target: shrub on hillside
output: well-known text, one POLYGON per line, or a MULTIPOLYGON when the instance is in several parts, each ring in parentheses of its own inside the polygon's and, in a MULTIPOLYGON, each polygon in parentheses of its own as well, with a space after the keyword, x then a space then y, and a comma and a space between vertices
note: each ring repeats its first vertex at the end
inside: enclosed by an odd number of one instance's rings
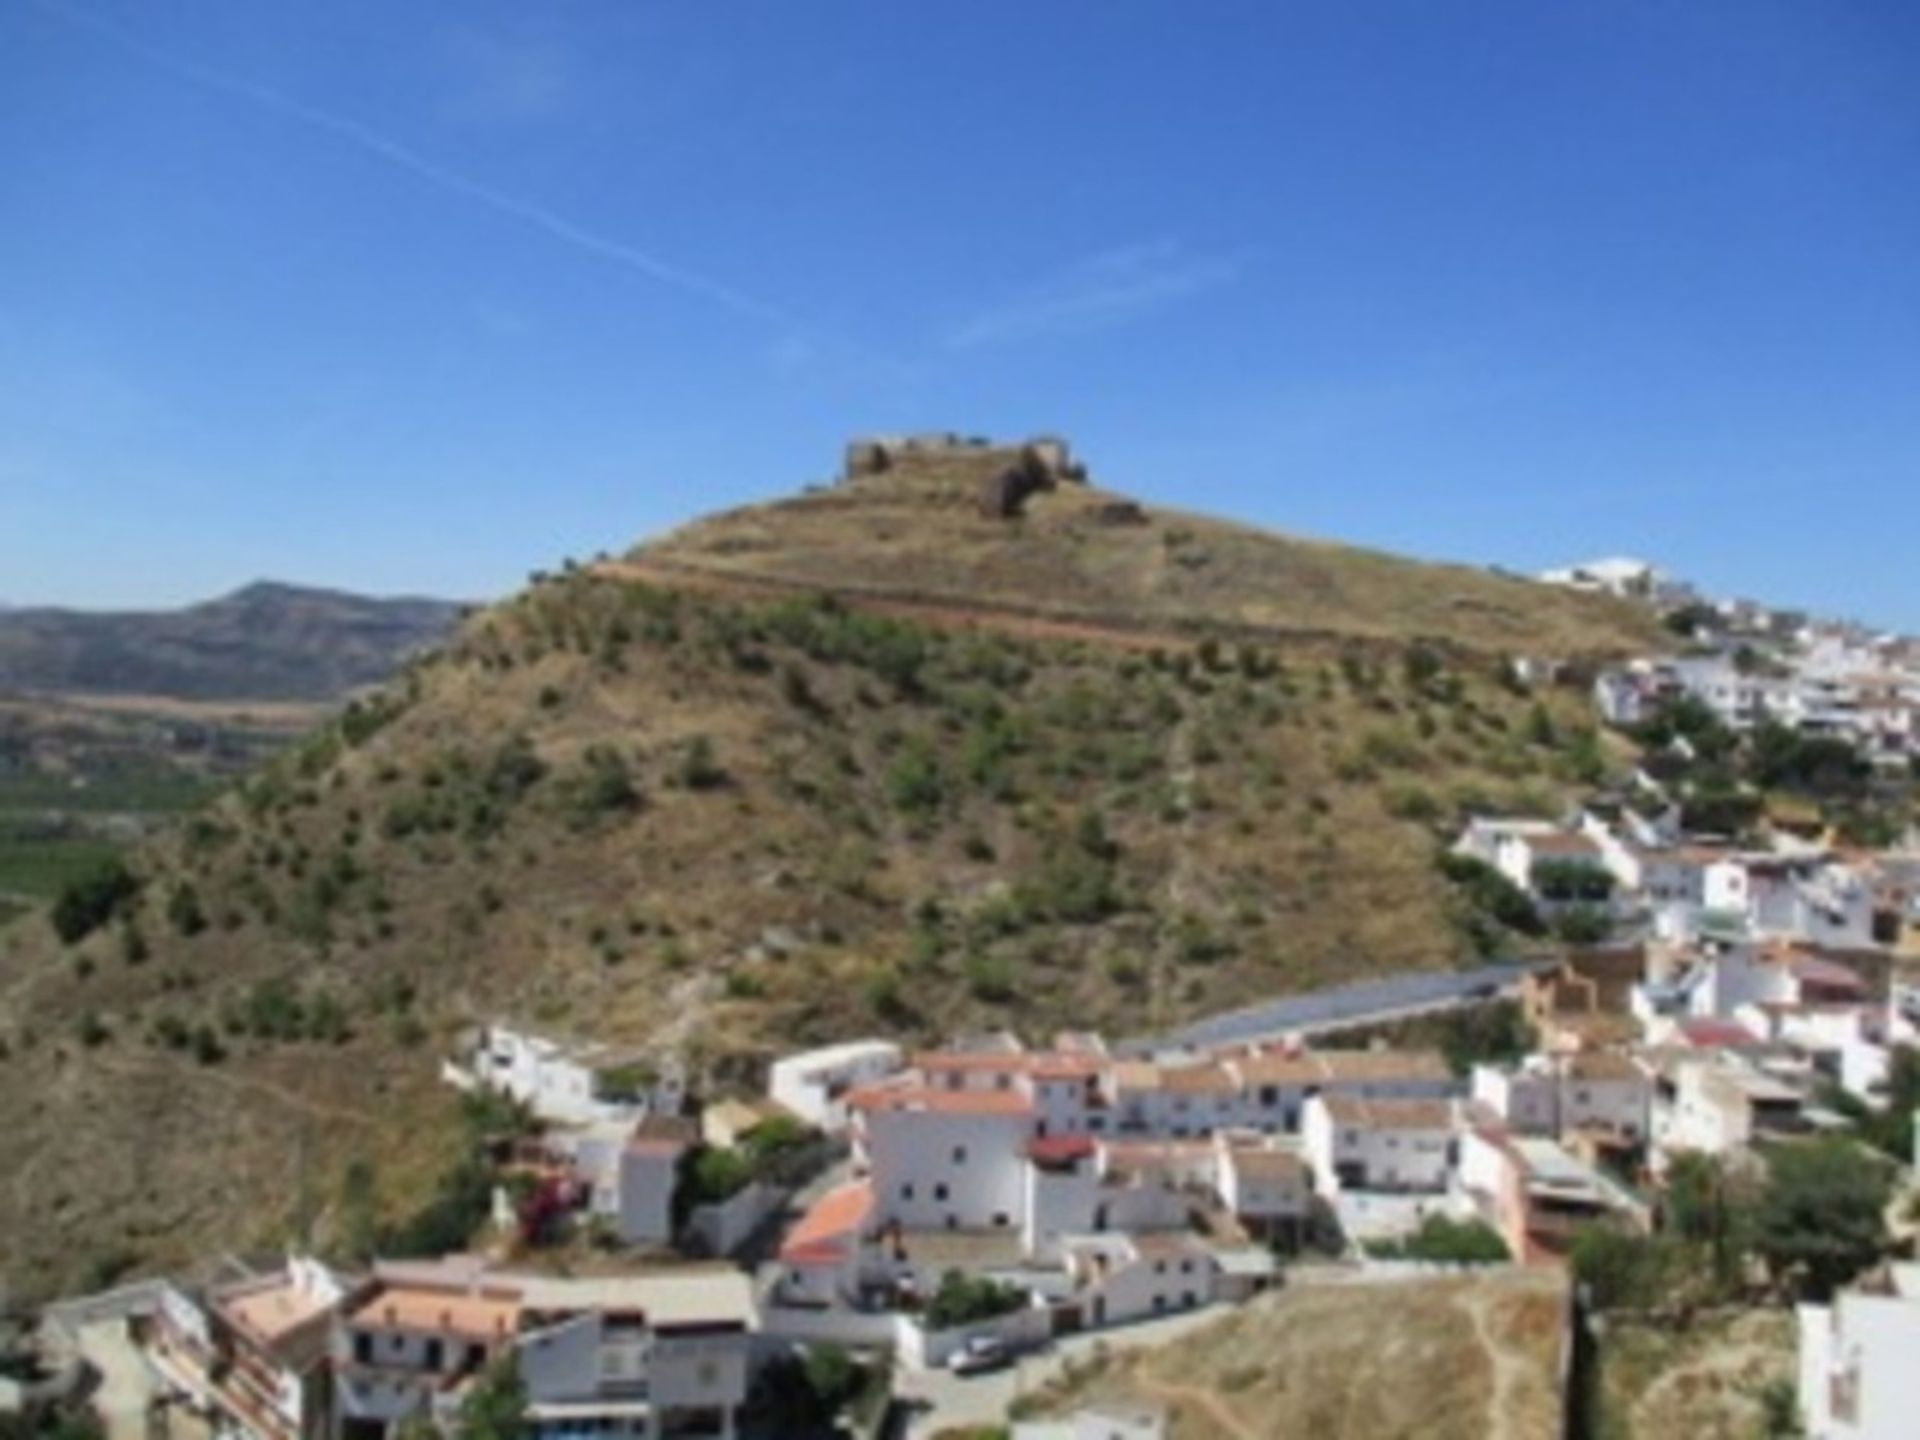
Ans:
POLYGON ((120 913, 139 894, 140 882, 122 860, 111 858, 68 880, 58 892, 50 913, 50 922, 61 941, 70 944, 77 943, 120 913))

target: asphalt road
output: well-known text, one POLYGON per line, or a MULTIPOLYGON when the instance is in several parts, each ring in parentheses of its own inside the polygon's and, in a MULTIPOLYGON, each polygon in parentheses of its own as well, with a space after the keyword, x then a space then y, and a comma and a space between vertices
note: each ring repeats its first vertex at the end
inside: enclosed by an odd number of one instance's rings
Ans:
POLYGON ((1156 1037, 1128 1042, 1120 1048, 1129 1053, 1146 1053, 1158 1049, 1204 1049, 1270 1040, 1285 1034, 1310 1034, 1391 1020, 1494 998, 1511 987, 1527 972, 1555 963, 1549 959, 1492 963, 1464 971, 1412 973, 1322 990, 1262 1003, 1219 1014, 1156 1037))

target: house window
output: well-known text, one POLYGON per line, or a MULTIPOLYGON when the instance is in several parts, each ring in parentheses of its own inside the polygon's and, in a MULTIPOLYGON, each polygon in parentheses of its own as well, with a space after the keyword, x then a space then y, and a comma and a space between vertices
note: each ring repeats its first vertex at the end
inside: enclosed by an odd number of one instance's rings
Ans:
POLYGON ((444 1344, 439 1338, 431 1338, 425 1342, 424 1366, 427 1370, 438 1372, 444 1368, 444 1344))
POLYGON ((478 1344, 470 1344, 467 1348, 467 1356, 465 1368, 469 1370, 478 1370, 485 1364, 486 1358, 484 1347, 478 1344))
POLYGON ((961 1165, 965 1163, 967 1158, 967 1151, 965 1146, 955 1146, 952 1152, 952 1163, 956 1165, 961 1165))
POLYGON ((948 1199, 949 1195, 949 1187, 944 1183, 938 1183, 934 1186, 933 1195, 934 1200, 942 1202, 948 1199))
POLYGON ((1166 1265, 1164 1261, 1156 1261, 1154 1267, 1155 1274, 1163 1276, 1166 1272, 1166 1265))
POLYGON ((697 1373, 699 1385, 704 1388, 712 1388, 717 1384, 719 1376, 719 1370, 717 1362, 710 1360, 704 1360, 699 1363, 697 1373))
POLYGON ((353 1349, 356 1362, 364 1365, 373 1363, 373 1348, 372 1337, 365 1333, 355 1333, 353 1337, 353 1349))
POLYGON ((994 1216, 994 1225, 999 1228, 1007 1228, 1010 1224, 1010 1218, 1006 1212, 996 1212, 994 1216))
POLYGON ((900 1194, 903 1201, 910 1201, 914 1200, 915 1190, 913 1183, 906 1183, 901 1186, 900 1194))
POLYGON ((1192 1274, 1192 1262, 1189 1260, 1182 1260, 1179 1267, 1182 1274, 1192 1274))

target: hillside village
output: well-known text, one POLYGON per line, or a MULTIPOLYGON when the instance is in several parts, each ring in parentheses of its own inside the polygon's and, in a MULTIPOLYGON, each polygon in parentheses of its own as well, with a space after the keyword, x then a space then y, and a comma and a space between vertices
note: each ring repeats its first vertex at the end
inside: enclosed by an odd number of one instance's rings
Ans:
MULTIPOLYGON (((0 1407, 58 1414, 82 1375, 108 1376, 110 1434, 215 1432, 264 1440, 368 1440, 474 1426, 501 1409, 542 1437, 787 1434, 832 1424, 958 1435, 1013 1408, 1013 1435, 1167 1435, 1180 1404, 1148 1393, 1049 1417, 1042 1378, 1094 1344, 1141 1345, 1329 1282, 1417 1289, 1460 1274, 1544 1273, 1579 1286, 1555 1333, 1569 1409, 1586 1405, 1597 1316, 1648 1324, 1702 1306, 1796 1311, 1798 1359, 1737 1405, 1797 1409, 1816 1438, 1902 1435, 1915 1393, 1906 1358, 1920 1342, 1920 1272, 1911 1264, 1920 1056, 1920 852, 1909 826, 1920 674, 1911 642, 1699 599, 1617 564, 1547 578, 1656 606, 1676 651, 1599 667, 1589 683, 1594 717, 1638 758, 1558 814, 1471 813, 1436 860, 1448 883, 1499 924, 1484 966, 1263 1001, 1170 1027, 1022 1034, 1018 1023, 911 1045, 857 1018, 827 1045, 781 1049, 757 1073, 714 1086, 671 1042, 622 1045, 577 1038, 527 1016, 497 1014, 436 1060, 463 1113, 472 1161, 421 1223, 260 1264, 214 1255, 201 1268, 52 1303, 17 1342, 0 1407)), ((1085 483, 1063 444, 1048 440, 1005 450, 967 502, 984 521, 1013 524, 1033 496, 1085 483)), ((843 484, 890 484, 984 449, 955 436, 854 444, 843 484)), ((1516 657, 1508 682, 1523 695, 1565 680, 1516 657)), ((1147 523, 1108 507, 1098 525, 1147 523)))

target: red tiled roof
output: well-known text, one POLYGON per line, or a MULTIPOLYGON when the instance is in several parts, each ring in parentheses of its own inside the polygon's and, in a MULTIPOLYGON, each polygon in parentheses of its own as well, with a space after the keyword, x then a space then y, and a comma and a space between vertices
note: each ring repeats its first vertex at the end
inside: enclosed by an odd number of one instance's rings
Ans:
POLYGON ((1868 988, 1856 973, 1840 963, 1810 955, 1803 955, 1793 959, 1792 968, 1795 975, 1801 982, 1809 982, 1823 987, 1846 990, 1851 993, 1865 996, 1868 988))
POLYGON ((1683 1019, 1677 1028, 1689 1045, 1698 1048, 1734 1048, 1755 1046, 1759 1043, 1757 1038, 1743 1026, 1733 1021, 1709 1017, 1683 1019))
POLYGON ((875 1204, 871 1182, 861 1181, 841 1186, 824 1194, 791 1229, 783 1240, 779 1254, 784 1263, 805 1265, 839 1264, 847 1258, 850 1246, 871 1215, 875 1204))
POLYGON ((1041 1164, 1060 1164, 1085 1158, 1095 1151, 1095 1143, 1090 1135, 1062 1135, 1038 1138, 1028 1142, 1027 1153, 1030 1159, 1041 1164))
POLYGON ((1032 1101, 1026 1094, 1009 1090, 936 1089, 922 1086, 874 1086, 850 1092, 844 1102, 851 1109, 874 1111, 920 1111, 939 1114, 979 1114, 1030 1115, 1033 1111, 1032 1101))

